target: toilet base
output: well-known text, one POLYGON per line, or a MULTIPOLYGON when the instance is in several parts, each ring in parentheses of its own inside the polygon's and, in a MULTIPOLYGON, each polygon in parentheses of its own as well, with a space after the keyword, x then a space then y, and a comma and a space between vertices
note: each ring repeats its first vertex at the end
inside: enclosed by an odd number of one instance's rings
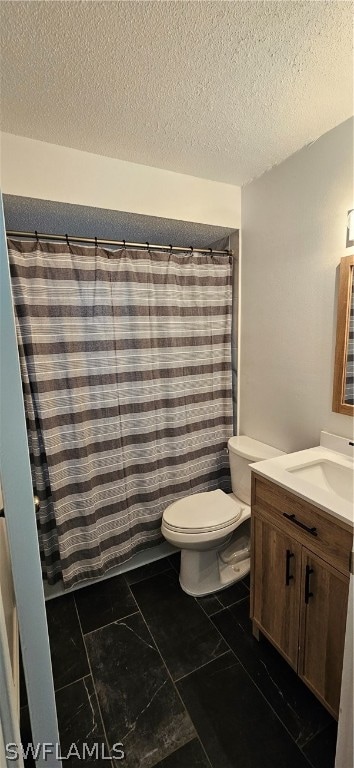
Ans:
POLYGON ((246 557, 242 560, 236 560, 226 563, 223 562, 217 550, 200 551, 188 550, 182 550, 181 555, 180 578, 179 576, 180 585, 184 592, 195 597, 200 597, 215 593, 225 589, 246 576, 250 570, 250 558, 246 557))

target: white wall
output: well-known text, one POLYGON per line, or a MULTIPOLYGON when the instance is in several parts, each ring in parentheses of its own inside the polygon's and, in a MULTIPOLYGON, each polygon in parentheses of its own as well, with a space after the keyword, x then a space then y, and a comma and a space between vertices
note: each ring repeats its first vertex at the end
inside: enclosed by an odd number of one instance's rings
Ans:
POLYGON ((2 193, 129 212, 180 220, 223 226, 235 229, 240 228, 240 212, 241 192, 240 187, 92 154, 61 146, 9 134, 1 133, 1 183, 2 193))
POLYGON ((336 313, 337 267, 341 258, 352 251, 345 246, 347 210, 353 207, 353 120, 348 120, 242 189, 242 237, 240 403, 240 432, 269 443, 288 452, 319 444, 320 430, 325 429, 345 437, 353 436, 353 422, 351 417, 333 413, 331 409, 336 313))

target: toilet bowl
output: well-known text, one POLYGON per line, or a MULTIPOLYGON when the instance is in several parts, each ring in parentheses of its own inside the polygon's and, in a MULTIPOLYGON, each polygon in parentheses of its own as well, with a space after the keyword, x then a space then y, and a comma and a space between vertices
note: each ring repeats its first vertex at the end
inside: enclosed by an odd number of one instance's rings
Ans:
POLYGON ((281 455, 281 451, 246 436, 231 437, 228 444, 232 485, 232 493, 228 494, 220 490, 198 493, 182 498, 168 506, 163 514, 161 531, 167 541, 181 550, 180 584, 183 590, 190 595, 199 596, 207 595, 225 588, 247 575, 250 569, 250 516, 251 472, 248 465, 257 461, 281 455))

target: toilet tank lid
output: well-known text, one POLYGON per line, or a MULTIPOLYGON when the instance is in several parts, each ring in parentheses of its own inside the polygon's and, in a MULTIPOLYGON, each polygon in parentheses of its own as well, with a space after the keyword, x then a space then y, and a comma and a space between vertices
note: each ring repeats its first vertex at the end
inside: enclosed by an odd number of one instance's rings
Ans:
POLYGON ((278 456, 284 455, 284 452, 277 449, 269 445, 256 440, 245 435, 231 437, 228 442, 228 447, 230 452, 254 462, 267 459, 274 458, 278 456))

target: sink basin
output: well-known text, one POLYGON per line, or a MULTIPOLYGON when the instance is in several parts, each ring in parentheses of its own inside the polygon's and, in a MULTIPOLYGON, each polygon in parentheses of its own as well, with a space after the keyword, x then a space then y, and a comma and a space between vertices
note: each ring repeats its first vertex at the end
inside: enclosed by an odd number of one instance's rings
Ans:
POLYGON ((280 486, 347 524, 354 530, 354 447, 353 442, 322 430, 321 435, 321 444, 318 446, 264 460, 251 465, 251 470, 263 477, 274 482, 280 486))
POLYGON ((353 470, 350 467, 344 466, 330 459, 320 459, 302 465, 287 468, 288 472, 304 480, 313 484, 322 489, 336 493, 341 498, 353 503, 354 499, 353 470))

